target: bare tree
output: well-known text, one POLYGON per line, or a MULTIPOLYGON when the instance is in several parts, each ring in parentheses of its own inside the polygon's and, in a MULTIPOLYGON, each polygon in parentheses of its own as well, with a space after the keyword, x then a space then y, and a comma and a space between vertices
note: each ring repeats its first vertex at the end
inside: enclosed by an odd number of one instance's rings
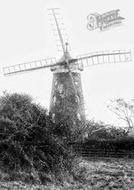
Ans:
POLYGON ((124 122, 127 126, 127 133, 129 133, 134 127, 134 99, 128 100, 130 101, 126 101, 123 99, 116 99, 111 101, 109 107, 108 105, 109 110, 113 112, 117 117, 120 120, 124 121, 124 122))

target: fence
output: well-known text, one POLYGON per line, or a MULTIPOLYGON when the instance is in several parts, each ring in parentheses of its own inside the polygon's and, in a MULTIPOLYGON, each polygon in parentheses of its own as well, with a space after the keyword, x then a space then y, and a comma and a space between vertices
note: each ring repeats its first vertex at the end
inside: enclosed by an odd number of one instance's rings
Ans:
POLYGON ((73 148, 78 156, 79 155, 80 155, 84 157, 108 157, 123 158, 125 157, 130 158, 134 158, 134 150, 117 149, 100 148, 88 146, 86 145, 87 146, 81 145, 76 145, 78 144, 74 145, 73 144, 73 148))

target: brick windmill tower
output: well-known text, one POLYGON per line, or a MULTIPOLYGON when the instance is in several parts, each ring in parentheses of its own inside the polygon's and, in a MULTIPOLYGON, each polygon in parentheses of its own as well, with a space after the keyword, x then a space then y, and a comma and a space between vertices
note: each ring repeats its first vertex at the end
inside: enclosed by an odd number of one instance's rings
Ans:
POLYGON ((76 118, 78 120, 85 120, 85 116, 84 101, 82 88, 80 71, 82 71, 82 66, 81 68, 74 64, 72 64, 71 68, 69 65, 69 60, 73 60, 70 55, 67 48, 67 44, 66 43, 66 48, 63 56, 60 61, 66 62, 66 65, 62 66, 57 66, 51 69, 53 73, 53 79, 51 97, 50 106, 50 110, 53 116, 56 120, 58 120, 62 117, 64 117, 64 119, 71 119, 75 122, 76 118))
POLYGON ((69 52, 68 44, 66 41, 64 42, 62 31, 62 25, 60 25, 57 12, 56 14, 57 9, 50 9, 50 14, 53 18, 54 24, 52 25, 56 28, 54 30, 58 38, 58 42, 60 42, 60 46, 62 50, 63 54, 60 60, 57 61, 56 58, 44 59, 16 65, 11 66, 3 68, 5 77, 7 76, 18 73, 37 70, 41 69, 50 68, 53 74, 53 78, 51 95, 50 102, 50 110, 49 110, 52 114, 53 119, 56 121, 64 117, 69 120, 72 119, 75 123, 75 119, 76 120, 82 121, 86 119, 84 105, 84 101, 81 80, 81 73, 84 67, 103 64, 112 63, 116 63, 127 62, 131 61, 131 51, 124 51, 119 50, 108 52, 102 52, 92 53, 84 55, 78 56, 76 58, 72 58, 69 52))

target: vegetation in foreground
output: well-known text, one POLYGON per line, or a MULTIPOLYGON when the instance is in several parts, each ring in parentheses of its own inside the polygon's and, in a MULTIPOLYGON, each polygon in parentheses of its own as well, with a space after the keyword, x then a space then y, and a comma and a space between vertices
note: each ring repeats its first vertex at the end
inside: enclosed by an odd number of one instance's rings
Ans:
MULTIPOLYGON (((62 116, 62 120, 57 123, 54 122, 50 114, 39 105, 35 104, 29 95, 11 94, 5 93, 0 99, 0 182, 0 189, 27 189, 32 190, 55 189, 59 190, 64 189, 121 189, 134 189, 134 174, 133 169, 134 161, 131 160, 121 159, 104 160, 99 158, 95 160, 93 159, 84 160, 75 152, 72 145, 78 143, 88 143, 92 140, 102 141, 110 139, 116 143, 116 139, 121 139, 127 136, 127 134, 124 130, 111 127, 109 131, 103 124, 99 124, 92 122, 88 122, 88 124, 80 123, 76 122, 75 126, 71 126, 74 122, 70 120, 66 122, 62 116)), ((132 149, 133 145, 132 140, 128 138, 132 149)))
POLYGON ((9 190, 112 190, 116 189, 121 190, 133 190, 134 188, 134 161, 132 160, 120 159, 101 159, 97 158, 97 159, 84 160, 79 158, 79 162, 77 159, 77 163, 73 169, 75 174, 75 178, 73 178, 69 175, 67 175, 67 174, 63 176, 64 180, 62 184, 57 182, 49 183, 46 185, 33 184, 29 184, 19 181, 12 182, 12 181, 5 182, 3 181, 0 182, 0 189, 9 190))
POLYGON ((40 106, 35 104, 29 96, 25 95, 20 95, 15 93, 11 95, 5 94, 0 100, 0 168, 3 172, 8 174, 8 180, 12 181, 16 180, 20 180, 29 183, 41 183, 52 182, 54 177, 61 181, 60 174, 61 170, 70 171, 71 168, 72 156, 71 152, 66 143, 63 143, 63 140, 59 138, 56 134, 55 125, 52 120, 51 116, 46 113, 48 112, 40 106))

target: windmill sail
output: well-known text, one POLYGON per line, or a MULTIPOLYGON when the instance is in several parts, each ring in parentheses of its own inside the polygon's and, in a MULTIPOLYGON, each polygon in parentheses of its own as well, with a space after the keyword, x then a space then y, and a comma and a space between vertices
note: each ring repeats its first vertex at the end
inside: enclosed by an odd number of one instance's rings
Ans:
POLYGON ((114 50, 116 51, 106 52, 100 52, 92 53, 84 55, 77 56, 77 60, 78 68, 79 66, 81 68, 95 65, 104 64, 110 63, 108 64, 115 63, 128 62, 132 61, 131 51, 119 50, 114 50))
POLYGON ((65 45, 65 42, 68 42, 67 38, 67 34, 65 32, 65 27, 63 21, 63 20, 60 13, 59 14, 60 9, 56 8, 51 8, 53 9, 49 9, 49 14, 51 21, 52 28, 53 32, 56 37, 57 46, 58 50, 63 52, 66 57, 65 53, 66 51, 65 45))
POLYGON ((6 67, 3 68, 3 71, 5 76, 14 74, 19 73, 30 71, 32 71, 41 69, 49 67, 52 67, 57 65, 56 60, 55 58, 48 58, 50 59, 45 59, 33 61, 25 63, 14 65, 6 67))

